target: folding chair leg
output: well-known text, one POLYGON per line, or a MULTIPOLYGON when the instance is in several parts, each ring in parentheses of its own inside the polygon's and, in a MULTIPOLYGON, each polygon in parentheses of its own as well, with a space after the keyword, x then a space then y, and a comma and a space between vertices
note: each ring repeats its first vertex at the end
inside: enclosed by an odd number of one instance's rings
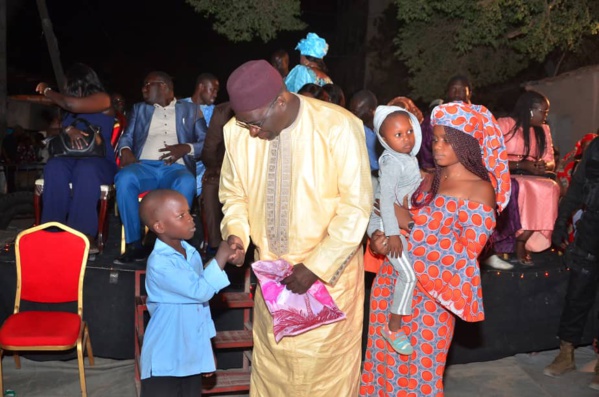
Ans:
POLYGON ((105 242, 107 238, 107 235, 104 235, 105 231, 107 230, 106 223, 108 220, 107 215, 108 199, 100 199, 100 206, 98 218, 98 237, 97 242, 100 253, 103 252, 105 242))
POLYGON ((0 349, 0 390, 3 394, 4 393, 3 380, 2 363, 3 351, 4 350, 0 349))
POLYGON ((85 348, 86 348, 88 359, 90 366, 92 366, 96 363, 94 363, 94 359, 91 341, 90 336, 89 338, 89 333, 87 324, 85 325, 84 334, 85 348))
MULTIPOLYGON (((0 392, 4 393, 3 378, 3 374, 2 359, 4 355, 4 350, 0 348, 0 392)), ((19 355, 15 352, 13 352, 13 355, 15 363, 17 369, 21 369, 21 365, 19 355)))
MULTIPOLYGON (((34 222, 35 222, 34 226, 40 225, 41 221, 41 198, 37 191, 34 193, 34 202, 33 200, 34 208, 34 222)), ((37 190, 37 186, 36 189, 37 190)))
MULTIPOLYGON (((125 234, 124 225, 122 225, 121 230, 121 254, 124 254, 126 250, 126 239, 125 234)), ((146 225, 144 228, 144 234, 142 237, 142 243, 145 243, 149 230, 149 229, 146 225)))
POLYGON ((124 225, 122 225, 121 228, 121 254, 124 254, 126 249, 126 241, 125 236, 124 225))
POLYGON ((81 397, 87 397, 86 383, 85 376, 83 352, 83 337, 80 333, 80 336, 77 342, 77 354, 79 374, 81 393, 81 397))

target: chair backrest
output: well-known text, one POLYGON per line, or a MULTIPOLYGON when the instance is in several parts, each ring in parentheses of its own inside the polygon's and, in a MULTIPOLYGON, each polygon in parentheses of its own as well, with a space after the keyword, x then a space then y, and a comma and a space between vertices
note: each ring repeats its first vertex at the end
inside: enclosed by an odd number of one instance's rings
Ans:
POLYGON ((115 120, 111 137, 111 145, 115 153, 115 159, 118 167, 120 164, 120 158, 116 150, 118 146, 118 142, 125 129, 127 120, 122 115, 122 119, 118 114, 115 120))
POLYGON ((89 241, 84 234, 57 222, 49 222, 23 231, 17 237, 16 244, 17 284, 17 292, 15 300, 15 313, 18 312, 21 298, 33 302, 60 303, 78 301, 78 313, 82 316, 82 298, 83 282, 89 251, 89 241))

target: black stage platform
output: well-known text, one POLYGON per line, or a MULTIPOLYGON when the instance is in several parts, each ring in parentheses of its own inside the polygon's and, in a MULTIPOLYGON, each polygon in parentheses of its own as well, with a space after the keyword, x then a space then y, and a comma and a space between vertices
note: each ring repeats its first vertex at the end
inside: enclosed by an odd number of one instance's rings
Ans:
MULTIPOLYGON (((485 320, 478 323, 467 323, 458 319, 452 347, 449 353, 448 362, 454 364, 493 360, 521 353, 547 350, 559 347, 559 341, 556 336, 567 286, 569 272, 563 264, 562 256, 553 251, 549 250, 533 256, 535 267, 524 267, 520 265, 509 271, 490 270, 483 267, 482 278, 485 320)), ((591 344, 597 328, 596 308, 599 307, 596 299, 594 308, 589 316, 581 344, 586 345, 591 344)))
MULTIPOLYGON (((449 359, 450 364, 492 360, 520 353, 558 348, 556 333, 566 290, 568 273, 557 253, 548 251, 534 256, 536 265, 532 267, 517 267, 509 271, 488 270, 483 268, 482 280, 486 321, 479 323, 458 322, 449 359)), ((84 318, 89 324, 94 353, 98 357, 125 359, 133 359, 134 311, 134 271, 145 267, 144 263, 131 266, 112 265, 112 260, 120 253, 120 223, 117 217, 110 215, 110 232, 104 253, 88 263, 84 289, 84 318)), ((0 323, 13 311, 16 280, 14 251, 0 252, 0 323)), ((242 327, 241 311, 218 312, 213 313, 218 330, 238 329, 242 327)), ((232 284, 227 290, 239 291, 243 290, 243 269, 227 267, 232 284)), ((219 366, 225 368, 239 366, 240 354, 232 351, 219 357, 219 366)), ((590 344, 597 321, 594 311, 589 318, 583 344, 590 344)), ((367 272, 366 283, 365 322, 368 318, 368 299, 373 275, 367 272)))

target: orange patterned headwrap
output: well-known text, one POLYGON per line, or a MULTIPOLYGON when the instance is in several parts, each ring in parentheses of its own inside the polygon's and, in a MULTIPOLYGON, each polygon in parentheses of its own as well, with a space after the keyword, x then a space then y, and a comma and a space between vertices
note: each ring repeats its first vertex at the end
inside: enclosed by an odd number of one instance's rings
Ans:
POLYGON ((479 142, 483 163, 489 172, 491 181, 496 192, 497 210, 501 211, 506 207, 509 201, 511 190, 511 183, 506 150, 502 133, 494 117, 488 109, 480 105, 472 105, 461 102, 453 102, 436 106, 432 111, 431 124, 451 127, 473 136, 479 142))

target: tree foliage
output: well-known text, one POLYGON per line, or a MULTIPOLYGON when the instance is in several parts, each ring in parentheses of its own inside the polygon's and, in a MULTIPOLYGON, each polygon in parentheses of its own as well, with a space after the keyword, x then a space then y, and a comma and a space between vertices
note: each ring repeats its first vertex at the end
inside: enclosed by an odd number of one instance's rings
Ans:
POLYGON ((476 86, 484 86, 505 81, 527 67, 533 62, 543 62, 551 52, 559 51, 563 54, 579 50, 579 45, 585 36, 597 34, 599 29, 599 8, 594 0, 393 0, 397 6, 400 28, 395 40, 397 47, 396 55, 407 65, 411 75, 410 82, 413 97, 428 100, 438 97, 444 93, 446 83, 451 76, 460 73, 469 75, 476 86))
POLYGON ((300 11, 300 0, 186 0, 197 12, 213 19, 213 29, 234 42, 250 41, 255 38, 260 38, 264 43, 274 38, 279 31, 300 30, 305 28, 305 24, 299 19, 300 11))

